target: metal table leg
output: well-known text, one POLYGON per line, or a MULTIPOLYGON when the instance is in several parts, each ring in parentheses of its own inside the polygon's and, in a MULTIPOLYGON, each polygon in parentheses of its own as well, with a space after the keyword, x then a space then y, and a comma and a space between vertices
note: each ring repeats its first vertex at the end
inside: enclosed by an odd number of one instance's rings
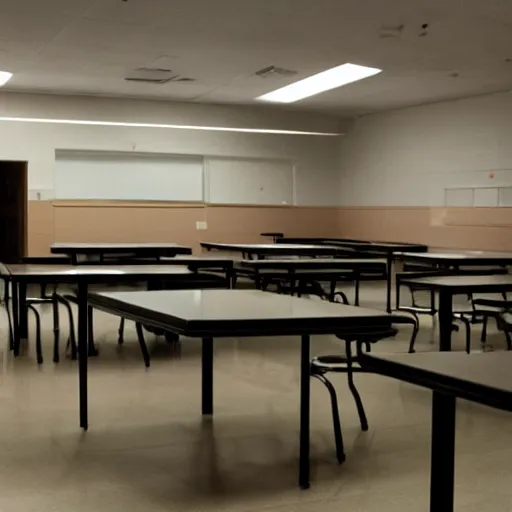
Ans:
POLYGON ((439 323, 440 345, 440 351, 451 351, 451 338, 453 315, 453 296, 449 290, 441 290, 439 294, 439 323))
POLYGON ((393 255, 388 253, 386 264, 387 274, 387 278, 386 301, 386 309, 388 313, 391 313, 392 308, 391 307, 391 295, 392 281, 393 259, 393 255))
POLYGON ((18 294, 19 320, 19 336, 20 340, 28 338, 28 321, 27 298, 27 285, 24 281, 19 283, 18 294))
POLYGON ((303 335, 301 339, 301 363, 300 386, 300 444, 299 477, 299 485, 301 489, 308 489, 310 485, 309 478, 309 463, 310 441, 310 339, 309 335, 303 335))
POLYGON ((79 374, 79 393, 80 427, 87 431, 88 427, 88 385, 87 376, 88 354, 88 304, 87 300, 88 290, 88 285, 86 281, 78 281, 78 291, 77 295, 78 311, 78 356, 79 360, 78 364, 79 374))
POLYGON ((202 415, 213 415, 213 338, 204 338, 202 341, 202 415))
POLYGON ((446 395, 433 391, 432 414, 431 473, 430 512, 453 512, 454 506, 454 476, 455 440, 456 400, 454 396, 446 395))
POLYGON ((20 347, 20 342, 19 319, 19 305, 18 286, 18 282, 13 278, 11 282, 12 296, 12 307, 13 329, 13 343, 14 355, 17 356, 19 355, 20 347))
POLYGON ((355 284, 355 291, 354 304, 355 306, 359 306, 360 300, 360 280, 361 278, 359 269, 354 272, 355 284))

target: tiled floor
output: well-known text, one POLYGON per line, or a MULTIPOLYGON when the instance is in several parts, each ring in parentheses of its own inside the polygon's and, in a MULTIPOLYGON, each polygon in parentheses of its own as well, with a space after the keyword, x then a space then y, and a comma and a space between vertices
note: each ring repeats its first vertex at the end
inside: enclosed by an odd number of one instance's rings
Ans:
MULTIPOLYGON (((297 489, 298 403, 298 346, 296 338, 220 340, 215 349, 215 420, 203 421, 200 415, 200 342, 184 339, 180 351, 152 337, 152 367, 146 372, 139 353, 132 323, 128 328, 125 345, 119 348, 116 343, 117 319, 96 312, 95 332, 102 354, 90 363, 90 430, 85 434, 78 428, 76 363, 64 359, 56 366, 51 361, 51 316, 45 311, 45 364, 38 368, 31 345, 24 356, 15 361, 4 348, 1 353, 0 396, 0 512, 61 512, 235 511, 265 510, 272 512, 345 511, 349 512, 428 511, 429 483, 430 396, 428 391, 371 374, 356 376, 370 422, 370 432, 360 432, 356 411, 342 375, 334 377, 339 393, 347 455, 346 464, 338 466, 335 459, 328 396, 319 383, 312 381, 312 487, 308 492, 297 489)), ((458 410, 457 438, 456 511, 512 512, 512 416, 461 401, 458 410)), ((363 305, 383 307, 384 289, 365 285, 363 305)), ((333 337, 317 337, 313 344, 313 353, 336 353, 340 346, 333 337)), ((405 351, 409 332, 404 328, 397 340, 381 342, 375 350, 405 351)), ((418 350, 433 350, 431 322, 425 318, 417 346, 418 350)), ((505 348, 500 333, 492 333, 491 340, 497 350, 505 348)), ((1 339, 6 340, 6 324, 3 316, 0 325, 1 339)), ((456 335, 455 349, 462 350, 462 338, 456 335)), ((475 350, 479 327, 475 326, 475 350)))

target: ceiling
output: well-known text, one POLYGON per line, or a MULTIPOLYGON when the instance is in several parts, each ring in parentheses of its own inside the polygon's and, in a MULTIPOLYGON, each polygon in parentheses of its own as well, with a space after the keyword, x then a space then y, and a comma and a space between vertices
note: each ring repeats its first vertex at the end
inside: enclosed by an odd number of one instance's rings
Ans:
POLYGON ((290 108, 319 111, 340 115, 355 115, 512 88, 512 42, 512 2, 506 0, 230 0, 3 0, 0 10, 0 70, 12 71, 15 75, 5 88, 9 90, 136 97, 211 103, 255 104, 255 97, 317 72, 348 62, 378 67, 384 70, 380 75, 293 104, 290 108), (155 84, 124 81, 124 77, 132 70, 141 67, 170 68, 179 75, 194 78, 195 82, 155 84), (297 71, 295 76, 257 77, 254 72, 271 65, 297 71), (421 35, 425 22, 429 25, 426 35, 421 35))

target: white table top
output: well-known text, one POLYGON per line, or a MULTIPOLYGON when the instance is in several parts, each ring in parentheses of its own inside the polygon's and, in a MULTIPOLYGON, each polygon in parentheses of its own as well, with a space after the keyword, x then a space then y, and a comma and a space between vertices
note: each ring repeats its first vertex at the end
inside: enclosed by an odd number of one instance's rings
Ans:
POLYGON ((350 268, 354 266, 359 266, 386 265, 386 260, 382 259, 368 258, 311 258, 302 258, 282 259, 252 260, 240 260, 238 263, 243 266, 252 267, 275 268, 318 268, 323 269, 334 268, 350 268))
POLYGON ((42 264, 8 264, 4 265, 0 265, 0 273, 19 276, 102 276, 157 275, 188 275, 194 273, 184 266, 163 264, 164 265, 94 265, 80 266, 64 265, 42 264))
POLYGON ((260 250, 280 252, 290 251, 294 250, 298 252, 303 251, 319 250, 321 251, 330 250, 335 251, 341 248, 327 245, 298 244, 248 244, 201 242, 201 245, 206 247, 223 248, 227 250, 233 249, 234 250, 245 250, 249 251, 254 250, 260 250))
POLYGON ((404 278, 402 283, 409 284, 413 284, 425 286, 431 288, 458 288, 465 287, 477 289, 492 286, 512 287, 512 275, 508 274, 499 274, 495 275, 462 275, 440 276, 436 276, 417 278, 404 278))
POLYGON ((91 243, 55 243, 51 245, 51 249, 60 249, 79 250, 83 249, 87 250, 96 249, 102 250, 109 249, 121 250, 126 249, 126 250, 141 249, 171 249, 179 247, 184 247, 174 243, 148 242, 139 243, 141 242, 123 243, 112 243, 95 242, 91 243))
POLYGON ((414 253, 406 252, 396 253, 397 256, 401 256, 407 258, 430 260, 467 260, 473 264, 476 262, 483 260, 510 260, 512 263, 512 252, 502 252, 480 251, 458 251, 444 252, 441 251, 437 252, 414 253))
POLYGON ((337 333, 336 329, 351 326, 391 325, 391 316, 382 311, 294 297, 255 290, 181 290, 177 291, 164 290, 160 291, 109 292, 90 294, 90 304, 108 311, 120 313, 129 313, 141 321, 149 321, 154 320, 169 327, 180 326, 186 331, 188 327, 193 331, 205 329, 212 333, 220 331, 228 335, 252 335, 302 333, 337 333), (242 334, 241 331, 250 333, 242 334))
POLYGON ((457 396, 507 410, 512 410, 512 352, 499 352, 466 354, 459 352, 431 352, 412 354, 384 354, 372 353, 363 355, 360 360, 363 367, 385 375, 433 389, 438 389, 457 396))

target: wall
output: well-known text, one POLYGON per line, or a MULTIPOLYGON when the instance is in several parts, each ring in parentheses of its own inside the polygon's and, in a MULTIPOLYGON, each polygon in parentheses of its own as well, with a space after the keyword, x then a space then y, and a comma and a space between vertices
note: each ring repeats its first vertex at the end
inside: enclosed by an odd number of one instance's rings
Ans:
MULTIPOLYGON (((22 122, 0 121, 0 159, 28 161, 29 214, 28 223, 28 248, 31 255, 47 252, 47 244, 54 240, 67 241, 62 237, 71 235, 60 225, 61 211, 53 203, 55 149, 127 151, 289 159, 294 161, 296 210, 313 206, 330 207, 338 202, 339 176, 337 165, 339 137, 334 137, 185 130, 132 127, 26 123, 22 122)), ((265 109, 103 98, 2 93, 0 97, 0 117, 28 117, 215 126, 333 132, 343 131, 343 123, 335 117, 265 109)), ((78 222, 77 229, 81 230, 77 236, 90 239, 113 238, 120 232, 134 236, 129 223, 120 227, 116 217, 122 218, 126 211, 123 205, 121 210, 86 210, 91 221, 88 225, 78 222)), ((136 210, 130 207, 129 212, 138 212, 136 218, 159 224, 168 217, 157 216, 168 208, 146 210, 146 206, 138 205, 136 210)), ((243 209, 226 216, 225 221, 232 226, 254 216, 255 209, 243 209)), ((269 208, 271 214, 262 229, 274 229, 281 223, 279 209, 269 208)), ((66 215, 70 218, 83 218, 81 206, 67 205, 66 215)), ((151 226, 140 225, 137 234, 151 232, 151 226)), ((205 232, 187 234, 190 239, 209 236, 205 232)), ((254 237, 258 235, 248 231, 244 236, 254 237)), ((174 217, 179 219, 182 213, 173 212, 174 217)), ((302 219, 304 214, 298 213, 298 219, 302 219)))
POLYGON ((340 142, 340 203, 343 207, 340 212, 340 229, 344 235, 388 240, 421 242, 440 247, 498 250, 512 250, 512 210, 508 208, 444 208, 444 188, 460 186, 512 185, 512 93, 503 93, 434 104, 363 117, 357 120, 350 131, 340 142))

